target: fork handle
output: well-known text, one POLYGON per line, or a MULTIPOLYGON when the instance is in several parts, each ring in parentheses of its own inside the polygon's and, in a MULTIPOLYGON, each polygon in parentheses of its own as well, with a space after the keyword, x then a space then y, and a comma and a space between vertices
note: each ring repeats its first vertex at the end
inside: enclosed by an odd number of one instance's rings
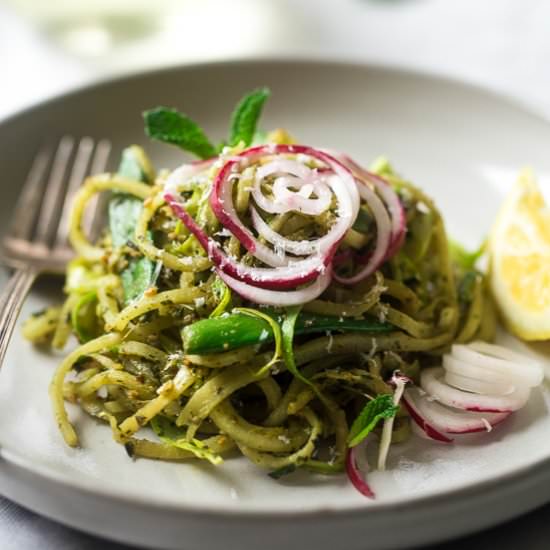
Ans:
POLYGON ((13 330, 24 300, 38 273, 33 267, 26 267, 15 270, 5 287, 0 297, 0 367, 2 366, 4 359, 13 330))

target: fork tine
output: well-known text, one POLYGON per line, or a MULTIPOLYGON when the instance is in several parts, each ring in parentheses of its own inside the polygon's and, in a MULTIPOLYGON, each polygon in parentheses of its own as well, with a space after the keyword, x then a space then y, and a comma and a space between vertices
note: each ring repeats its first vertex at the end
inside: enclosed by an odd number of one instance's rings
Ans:
MULTIPOLYGON (((92 241, 97 238, 103 225, 104 211, 107 198, 105 193, 92 198, 83 219, 83 227, 85 232, 92 241)), ((91 174, 97 174, 105 171, 111 150, 111 143, 107 140, 100 140, 97 145, 91 167, 91 174)))
POLYGON ((74 145, 74 139, 69 136, 64 136, 60 141, 55 156, 43 200, 36 229, 35 240, 42 245, 49 246, 55 233, 60 217, 60 208, 64 190, 64 185, 66 180, 65 175, 67 167, 74 145))
POLYGON ((94 141, 89 137, 84 137, 79 142, 73 163, 73 166, 71 171, 62 209, 61 219, 58 225, 55 246, 64 246, 67 242, 68 238, 69 222, 70 213, 74 196, 85 177, 94 147, 94 141))
POLYGON ((9 232, 14 238, 27 240, 31 238, 36 220, 36 215, 33 215, 38 212, 40 201, 43 195, 40 191, 44 186, 46 180, 45 177, 51 156, 51 152, 43 147, 35 157, 28 175, 16 204, 9 232))

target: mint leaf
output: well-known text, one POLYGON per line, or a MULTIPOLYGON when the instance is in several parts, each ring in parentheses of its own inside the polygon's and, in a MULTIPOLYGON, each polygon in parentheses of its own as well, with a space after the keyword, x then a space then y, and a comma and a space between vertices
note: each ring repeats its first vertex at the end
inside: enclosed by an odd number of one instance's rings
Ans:
POLYGON ((164 107, 158 107, 143 113, 146 134, 151 138, 156 140, 175 145, 185 150, 194 154, 203 160, 217 155, 216 149, 209 140, 200 126, 184 114, 178 112, 177 110, 164 107))
POLYGON ((229 145, 234 146, 242 141, 247 148, 252 142, 256 131, 256 126, 264 104, 270 95, 269 89, 265 88, 260 88, 249 93, 242 98, 237 105, 232 115, 230 132, 229 145))
POLYGON ((389 394, 378 395, 375 399, 369 401, 351 426, 348 438, 348 446, 353 447, 359 444, 376 426, 380 420, 393 417, 397 412, 399 407, 393 404, 393 396, 389 394))

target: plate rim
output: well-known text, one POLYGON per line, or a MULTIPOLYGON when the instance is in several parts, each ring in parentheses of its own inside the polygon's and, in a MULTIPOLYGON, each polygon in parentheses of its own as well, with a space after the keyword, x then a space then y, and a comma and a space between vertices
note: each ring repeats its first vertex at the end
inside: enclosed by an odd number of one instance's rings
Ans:
MULTIPOLYGON (((132 494, 122 494, 84 479, 70 480, 47 466, 33 464, 31 460, 6 448, 0 448, 0 458, 34 477, 50 482, 95 498, 106 498, 119 504, 145 506, 159 511, 180 512, 191 516, 212 517, 231 519, 261 520, 343 518, 356 518, 364 514, 377 515, 408 510, 413 506, 437 505, 450 499, 479 496, 503 483, 520 485, 533 476, 540 475, 550 464, 550 456, 522 466, 496 477, 461 486, 436 494, 421 495, 402 501, 365 501, 366 504, 356 504, 343 508, 323 506, 316 509, 287 511, 283 510, 257 510, 232 508, 209 504, 192 505, 166 501, 161 498, 149 496, 145 498, 132 494)), ((392 64, 343 59, 320 59, 313 56, 261 56, 255 57, 173 64, 150 69, 129 71, 115 76, 111 75, 70 87, 62 92, 18 109, 0 118, 0 132, 21 117, 30 116, 36 111, 49 108, 54 104, 88 92, 99 92, 105 88, 118 86, 141 78, 196 69, 215 70, 222 67, 271 65, 276 66, 312 66, 329 70, 333 68, 375 72, 439 83, 491 98, 517 111, 550 125, 550 117, 536 106, 517 97, 465 79, 424 69, 419 69, 392 64)), ((550 494, 544 501, 550 501, 550 494)))
POLYGON ((266 64, 271 65, 312 65, 320 67, 346 68, 360 70, 368 70, 420 78, 459 87, 491 97, 498 101, 506 103, 509 107, 518 109, 529 115, 550 123, 550 113, 547 113, 535 103, 506 90, 495 88, 476 80, 422 67, 413 67, 400 63, 353 59, 338 56, 329 58, 308 54, 290 55, 267 55, 236 57, 228 59, 194 60, 188 62, 174 63, 143 69, 132 69, 115 74, 108 74, 76 84, 69 85, 64 89, 43 99, 32 102, 0 116, 0 132, 3 126, 12 122, 19 117, 30 114, 35 110, 46 108, 52 104, 90 90, 119 84, 124 81, 136 80, 144 76, 183 71, 189 69, 215 69, 219 67, 266 64))

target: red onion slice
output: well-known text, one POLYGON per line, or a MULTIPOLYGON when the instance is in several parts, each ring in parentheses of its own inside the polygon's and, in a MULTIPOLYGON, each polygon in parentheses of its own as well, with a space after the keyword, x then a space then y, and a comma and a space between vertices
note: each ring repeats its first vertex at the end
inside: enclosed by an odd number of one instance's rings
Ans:
POLYGON ((360 493, 369 498, 374 499, 375 495, 366 480, 366 475, 368 470, 368 466, 365 461, 364 473, 358 467, 356 454, 360 448, 364 448, 361 445, 348 449, 345 464, 346 472, 350 481, 353 485, 360 493))
POLYGON ((259 235, 272 244, 276 250, 280 250, 301 256, 317 254, 324 255, 329 254, 344 235, 349 228, 347 218, 339 218, 324 236, 314 240, 308 240, 294 241, 283 236, 273 230, 263 219, 253 206, 250 210, 253 225, 259 235))
POLYGON ((235 279, 220 270, 217 271, 218 275, 229 287, 245 299, 255 303, 283 307, 303 304, 317 298, 327 288, 331 281, 331 271, 329 267, 325 272, 318 277, 315 281, 308 286, 297 290, 289 291, 284 292, 257 287, 235 279))
POLYGON ((175 196, 179 196, 181 192, 181 188, 185 186, 185 184, 191 181, 195 183, 192 176, 196 176, 204 172, 210 168, 217 158, 196 161, 188 164, 184 164, 175 169, 167 178, 164 184, 164 191, 175 196))
POLYGON ((391 220, 391 243, 387 251, 385 260, 390 259, 399 249, 403 243, 406 231, 406 218, 405 211, 397 195, 390 184, 382 177, 367 170, 357 163, 347 155, 335 152, 334 156, 339 160, 353 173, 355 177, 365 182, 370 182, 383 199, 387 206, 391 220))
POLYGON ((334 274, 334 279, 343 284, 351 285, 363 280, 372 274, 377 269, 387 256, 387 251, 391 244, 391 228, 390 219, 384 205, 375 193, 371 190, 369 186, 358 180, 357 186, 361 197, 366 201, 374 217, 377 227, 377 238, 375 248, 365 265, 354 275, 350 277, 345 277, 334 274))
POLYGON ((254 207, 250 208, 252 223, 258 234, 273 245, 275 249, 301 256, 309 255, 320 252, 322 240, 326 240, 331 241, 332 236, 328 233, 321 239, 313 241, 306 240, 296 241, 284 237, 272 229, 263 219, 254 207))
POLYGON ((421 387, 433 398, 447 406, 468 411, 489 412, 510 412, 521 409, 527 402, 529 395, 529 390, 525 388, 519 388, 509 395, 481 395, 463 391, 442 382, 445 373, 443 367, 436 367, 423 370, 421 373, 421 387))
POLYGON ((288 266, 273 268, 263 268, 247 266, 226 255, 221 249, 219 244, 208 236, 198 225, 174 196, 165 192, 164 197, 175 214, 195 236, 202 247, 206 250, 211 261, 221 270, 229 276, 254 286, 266 288, 289 289, 316 279, 321 274, 331 270, 325 266, 325 259, 319 256, 314 256, 288 266))
POLYGON ((331 203, 331 192, 323 180, 324 175, 295 160, 287 159, 276 159, 264 165, 256 171, 254 184, 252 188, 252 195, 257 204, 264 210, 271 213, 282 213, 294 211, 310 215, 319 215, 328 209, 331 203), (276 175, 272 188, 273 199, 269 199, 262 194, 261 187, 262 181, 269 175, 276 175), (314 191, 318 198, 310 198, 314 191), (294 192, 289 188, 298 189, 294 192))
POLYGON ((385 261, 393 257, 403 244, 406 232, 406 218, 405 211, 397 195, 389 183, 379 176, 368 171, 364 171, 364 177, 374 185, 377 191, 383 199, 387 206, 390 215, 392 227, 391 230, 391 243, 386 254, 385 261))
MULTIPOLYGON (((335 225, 339 229, 330 235, 333 241, 325 252, 324 264, 328 265, 341 239, 354 222, 359 208, 359 195, 350 172, 338 161, 325 153, 304 145, 269 145, 248 149, 236 157, 229 160, 222 168, 215 179, 210 197, 210 203, 213 211, 221 223, 235 235, 247 250, 256 257, 268 265, 280 266, 282 262, 291 262, 285 255, 278 254, 259 242, 249 229, 241 222, 234 208, 232 193, 233 183, 231 176, 237 172, 241 163, 249 164, 261 159, 266 156, 280 154, 302 154, 321 162, 329 167, 336 177, 327 178, 324 173, 316 173, 317 177, 324 178, 324 182, 337 198, 337 221, 335 225)), ((309 170, 308 174, 314 172, 305 166, 292 162, 294 171, 304 173, 309 170)), ((288 159, 278 159, 278 164, 280 171, 287 165, 288 159)), ((265 204, 259 204, 263 209, 265 204)))

